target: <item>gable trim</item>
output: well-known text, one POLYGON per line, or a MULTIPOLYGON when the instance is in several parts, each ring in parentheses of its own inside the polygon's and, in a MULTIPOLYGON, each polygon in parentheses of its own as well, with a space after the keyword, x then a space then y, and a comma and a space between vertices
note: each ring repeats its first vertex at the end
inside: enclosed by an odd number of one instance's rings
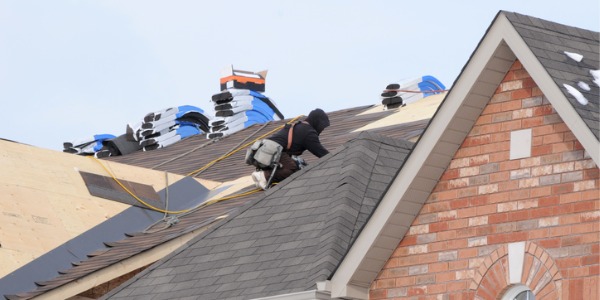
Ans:
POLYGON ((362 287, 367 290, 408 230, 454 155, 513 63, 518 58, 562 118, 597 164, 600 145, 598 141, 548 74, 503 13, 499 12, 449 92, 418 142, 384 195, 380 203, 331 279, 332 285, 332 297, 352 298, 347 291, 352 287, 362 287))

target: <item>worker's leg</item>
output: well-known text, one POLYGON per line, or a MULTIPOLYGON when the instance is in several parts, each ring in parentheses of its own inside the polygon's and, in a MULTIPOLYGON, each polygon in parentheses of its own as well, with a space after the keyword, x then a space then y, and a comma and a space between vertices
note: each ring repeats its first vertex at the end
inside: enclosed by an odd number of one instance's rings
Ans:
MULTIPOLYGON (((280 160, 280 166, 276 170, 271 183, 274 183, 282 181, 298 170, 297 166, 294 160, 286 153, 282 153, 280 160)), ((272 170, 269 169, 264 171, 265 178, 268 179, 271 175, 272 170)))

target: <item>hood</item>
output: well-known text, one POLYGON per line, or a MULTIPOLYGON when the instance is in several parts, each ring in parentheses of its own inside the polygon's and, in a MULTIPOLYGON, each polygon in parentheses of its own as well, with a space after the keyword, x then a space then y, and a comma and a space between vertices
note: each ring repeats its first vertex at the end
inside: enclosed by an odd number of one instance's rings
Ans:
POLYGON ((328 117, 326 113, 321 109, 317 108, 317 109, 311 111, 305 121, 311 125, 317 132, 319 134, 327 127, 331 124, 328 117))

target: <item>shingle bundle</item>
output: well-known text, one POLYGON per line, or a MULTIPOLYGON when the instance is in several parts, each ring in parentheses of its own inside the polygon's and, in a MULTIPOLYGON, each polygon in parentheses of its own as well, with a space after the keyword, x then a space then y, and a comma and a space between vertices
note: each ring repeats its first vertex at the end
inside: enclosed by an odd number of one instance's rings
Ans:
POLYGON ((134 125, 127 124, 127 140, 138 142, 141 148, 146 151, 160 148, 168 146, 188 137, 209 131, 209 122, 211 117, 206 115, 203 110, 197 107, 189 105, 182 105, 184 106, 172 107, 154 112, 149 113, 144 117, 143 121, 134 125))
POLYGON ((403 81, 399 83, 392 83, 387 85, 381 95, 382 103, 385 109, 390 109, 405 105, 407 104, 432 95, 442 93, 445 89, 445 87, 439 80, 432 76, 427 75, 425 76, 403 81))
POLYGON ((208 132, 209 128, 208 123, 212 117, 205 114, 203 110, 197 107, 188 105, 173 107, 146 114, 142 121, 134 125, 127 124, 126 129, 126 133, 118 136, 107 134, 96 135, 90 138, 86 138, 63 143, 65 152, 83 155, 93 155, 97 157, 103 157, 125 155, 140 150, 152 150, 168 146, 188 137, 208 132))
POLYGON ((274 120, 275 115, 283 120, 285 118, 278 109, 273 101, 261 93, 247 89, 228 89, 212 96, 214 107, 216 117, 209 122, 210 132, 206 135, 209 139, 226 136, 243 129, 254 124, 262 124, 274 120))
POLYGON ((100 150, 103 146, 103 141, 110 139, 115 138, 115 136, 111 134, 100 134, 89 137, 81 138, 63 143, 63 152, 84 155, 90 155, 95 153, 100 150))

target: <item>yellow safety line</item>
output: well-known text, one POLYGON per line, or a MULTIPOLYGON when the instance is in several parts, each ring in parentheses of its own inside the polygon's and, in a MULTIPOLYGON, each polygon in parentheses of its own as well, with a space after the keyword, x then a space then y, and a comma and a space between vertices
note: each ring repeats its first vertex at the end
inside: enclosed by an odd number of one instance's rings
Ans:
MULTIPOLYGON (((210 162, 204 166, 198 169, 187 174, 186 176, 193 176, 199 172, 200 172, 208 168, 218 162, 234 154, 248 146, 252 145, 256 141, 265 137, 284 127, 286 125, 284 124, 258 137, 252 141, 247 143, 228 153, 210 162)), ((293 119, 286 123, 286 124, 290 124, 297 120, 298 119, 304 115, 299 115, 293 119)))
MULTIPOLYGON (((237 198, 253 194, 262 191, 262 189, 256 189, 245 192, 207 201, 188 209, 176 211, 171 211, 155 207, 147 203, 137 196, 121 183, 111 171, 99 160, 95 157, 91 156, 112 178, 118 185, 122 187, 125 191, 139 202, 151 209, 160 212, 170 214, 180 214, 189 212, 198 208, 223 201, 237 198)), ((243 145, 232 151, 210 162, 206 165, 186 175, 187 176, 192 176, 197 173, 234 154, 257 141, 278 130, 279 130, 285 126, 284 124, 258 137, 252 141, 243 145)), ((299 115, 285 124, 290 124, 304 115, 299 115)))
POLYGON ((116 183, 124 189, 127 193, 133 197, 138 201, 147 207, 153 210, 164 213, 173 214, 180 214, 188 212, 200 207, 216 203, 223 201, 241 197, 253 194, 263 190, 257 188, 243 193, 231 195, 229 196, 211 200, 202 203, 192 208, 176 211, 171 211, 158 208, 144 201, 137 196, 118 180, 114 174, 99 160, 96 157, 90 156, 90 158, 94 159, 97 163, 101 165, 104 170, 109 174, 116 183))

